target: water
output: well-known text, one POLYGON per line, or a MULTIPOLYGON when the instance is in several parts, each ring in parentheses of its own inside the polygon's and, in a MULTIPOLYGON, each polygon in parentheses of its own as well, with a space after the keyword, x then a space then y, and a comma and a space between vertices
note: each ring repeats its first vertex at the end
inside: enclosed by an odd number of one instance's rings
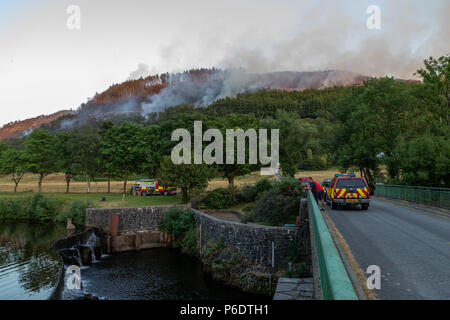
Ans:
POLYGON ((124 300, 213 300, 268 299, 263 297, 246 293, 213 280, 209 276, 202 272, 200 263, 197 259, 181 254, 178 250, 161 248, 153 249, 109 255, 103 255, 102 259, 95 262, 89 267, 85 266, 81 267, 82 294, 66 289, 63 293, 63 299, 74 299, 79 298, 84 294, 91 294, 101 299, 124 300))
MULTIPOLYGON (((200 262, 196 259, 182 254, 176 249, 159 248, 146 250, 107 255, 98 260, 93 256, 93 263, 81 267, 82 290, 70 290, 65 287, 62 291, 60 298, 65 299, 83 299, 87 293, 102 299, 121 300, 209 300, 264 299, 268 298, 245 293, 237 289, 229 287, 212 279, 202 271, 200 262)), ((60 264, 59 256, 50 248, 53 242, 66 236, 65 226, 58 224, 36 224, 19 222, 9 223, 0 222, 0 300, 35 300, 48 299, 56 285, 60 264)), ((94 247, 98 239, 93 236, 87 240, 86 245, 94 247)))
POLYGON ((14 222, 8 223, 0 221, 0 300, 36 300, 47 299, 52 292, 56 282, 60 266, 60 261, 58 255, 51 250, 51 243, 66 236, 66 232, 64 225, 56 224, 35 224, 20 222, 14 222))

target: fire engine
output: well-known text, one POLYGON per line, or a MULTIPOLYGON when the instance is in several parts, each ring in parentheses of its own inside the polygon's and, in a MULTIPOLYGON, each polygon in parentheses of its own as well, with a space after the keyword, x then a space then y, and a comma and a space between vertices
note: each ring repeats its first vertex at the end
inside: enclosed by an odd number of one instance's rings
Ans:
POLYGON ((134 193, 143 196, 151 195, 155 194, 164 195, 175 195, 176 193, 176 188, 168 187, 163 186, 159 184, 158 180, 154 179, 142 179, 140 180, 136 180, 133 187, 134 189, 134 193))
POLYGON ((335 174, 335 177, 331 181, 329 187, 327 187, 327 193, 326 198, 327 204, 331 205, 332 209, 337 209, 338 206, 342 206, 361 205, 362 210, 367 210, 370 203, 370 190, 367 183, 363 177, 357 177, 353 172, 348 174, 335 174))

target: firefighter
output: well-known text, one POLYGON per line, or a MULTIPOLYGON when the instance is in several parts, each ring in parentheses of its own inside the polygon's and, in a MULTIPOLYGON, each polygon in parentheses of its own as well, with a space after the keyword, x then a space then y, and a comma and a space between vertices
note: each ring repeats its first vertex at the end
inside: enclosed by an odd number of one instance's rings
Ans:
POLYGON ((321 185, 311 177, 308 178, 309 186, 304 189, 307 190, 311 190, 312 193, 318 205, 322 207, 319 209, 323 211, 325 207, 324 200, 323 189, 321 185), (320 199, 320 204, 319 202, 320 199))

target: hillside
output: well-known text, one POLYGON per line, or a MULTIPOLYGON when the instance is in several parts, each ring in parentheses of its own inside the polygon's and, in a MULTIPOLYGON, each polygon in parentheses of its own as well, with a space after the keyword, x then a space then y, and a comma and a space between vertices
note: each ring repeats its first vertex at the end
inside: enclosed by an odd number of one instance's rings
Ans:
POLYGON ((308 89, 320 89, 338 86, 346 86, 363 83, 369 77, 345 71, 336 71, 332 70, 311 72, 279 72, 256 74, 250 74, 240 70, 222 70, 214 68, 210 69, 193 69, 182 73, 154 75, 113 85, 103 92, 95 94, 93 98, 79 107, 73 114, 68 111, 61 111, 48 116, 42 116, 9 124, 0 129, 0 139, 2 140, 23 135, 43 124, 49 124, 59 119, 58 123, 53 125, 52 130, 59 130, 77 124, 89 123, 91 119, 110 119, 122 114, 138 114, 147 115, 155 112, 159 112, 169 107, 181 105, 207 106, 220 99, 262 90, 302 91, 308 89))
POLYGON ((43 124, 49 123, 65 115, 71 114, 69 110, 63 110, 50 115, 43 115, 25 120, 21 121, 18 121, 7 124, 0 129, 0 140, 4 140, 13 137, 19 137, 25 135, 32 130, 37 128, 43 124))

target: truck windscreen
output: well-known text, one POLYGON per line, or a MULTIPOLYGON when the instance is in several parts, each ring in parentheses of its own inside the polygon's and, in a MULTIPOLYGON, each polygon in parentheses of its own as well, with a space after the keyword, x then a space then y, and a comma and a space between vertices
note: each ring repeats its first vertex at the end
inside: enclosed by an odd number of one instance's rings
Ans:
POLYGON ((350 187, 361 188, 365 188, 366 186, 363 180, 361 179, 339 179, 337 183, 337 187, 340 188, 350 187))

